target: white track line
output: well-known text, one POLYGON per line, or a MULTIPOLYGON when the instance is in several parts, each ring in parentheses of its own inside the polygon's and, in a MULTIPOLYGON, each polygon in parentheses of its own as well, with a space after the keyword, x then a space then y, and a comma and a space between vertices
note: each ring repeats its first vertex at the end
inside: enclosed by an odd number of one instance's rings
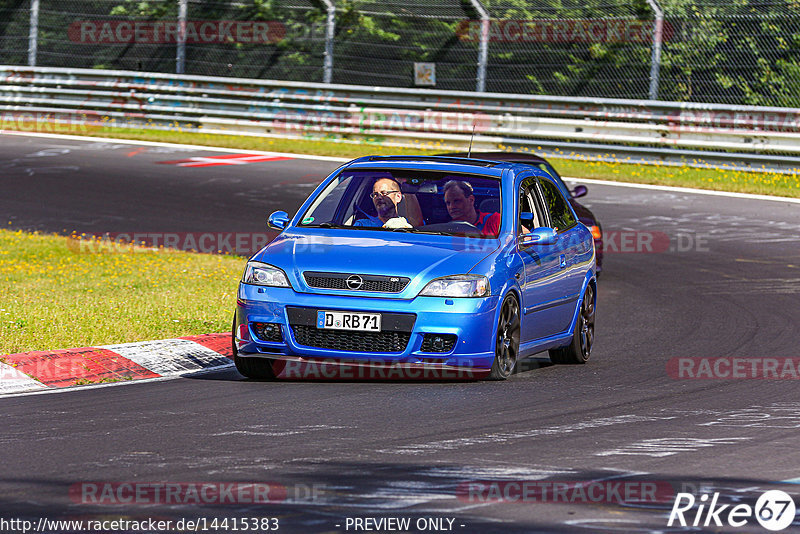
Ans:
POLYGON ((93 384, 65 387, 44 387, 39 389, 22 391, 15 393, 9 393, 0 395, 0 402, 4 399, 8 398, 37 395, 67 393, 71 393, 94 389, 122 386, 127 386, 154 382, 169 381, 188 376, 199 376, 205 374, 223 370, 234 367, 232 362, 224 367, 217 367, 188 372, 182 374, 132 380, 128 381, 124 380, 116 382, 93 384))
POLYGON ((286 157, 296 159, 307 159, 343 163, 351 160, 353 158, 343 158, 302 154, 264 151, 197 145, 121 139, 57 134, 51 134, 27 132, 17 132, 0 130, 0 134, 57 139, 82 141, 87 142, 100 142, 144 146, 184 148, 188 149, 209 151, 273 156, 278 157, 286 157))
MULTIPOLYGON (((347 158, 343 158, 290 153, 274 152, 194 145, 108 138, 25 132, 4 131, 0 129, 0 134, 81 141, 88 142, 106 142, 144 146, 171 147, 220 152, 233 152, 303 159, 343 163, 351 160, 347 158)), ((618 187, 624 187, 714 196, 720 196, 745 199, 800 203, 800 198, 783 197, 742 193, 709 190, 690 188, 619 182, 603 180, 568 177, 562 177, 566 180, 618 187)), ((368 151, 365 146, 365 155, 368 155, 368 151)))
POLYGON ((593 179, 587 179, 571 177, 563 177, 563 179, 568 181, 610 186, 665 191, 693 194, 730 197, 746 199, 776 201, 794 203, 800 203, 800 198, 783 197, 722 191, 707 190, 691 188, 632 183, 593 179))

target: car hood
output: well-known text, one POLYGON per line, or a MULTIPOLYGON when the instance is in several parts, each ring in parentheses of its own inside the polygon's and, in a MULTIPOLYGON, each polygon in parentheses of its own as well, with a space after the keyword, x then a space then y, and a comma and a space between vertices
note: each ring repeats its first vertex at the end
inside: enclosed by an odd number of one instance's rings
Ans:
POLYGON ((441 236, 383 231, 305 228, 295 229, 286 230, 251 259, 276 266, 284 270, 296 291, 307 292, 364 295, 364 291, 356 292, 310 288, 303 277, 303 272, 309 271, 406 277, 412 280, 401 294, 371 294, 371 296, 386 296, 392 298, 412 298, 432 279, 444 276, 467 273, 477 264, 499 248, 499 240, 441 236))

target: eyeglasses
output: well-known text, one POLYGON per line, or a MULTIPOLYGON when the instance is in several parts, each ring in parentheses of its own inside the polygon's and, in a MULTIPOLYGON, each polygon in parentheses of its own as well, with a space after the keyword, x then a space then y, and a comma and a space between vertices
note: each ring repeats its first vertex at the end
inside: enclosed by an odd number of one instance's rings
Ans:
POLYGON ((392 190, 394 191, 386 191, 374 192, 370 194, 371 199, 375 199, 381 196, 387 196, 393 193, 400 193, 400 191, 396 190, 392 190))

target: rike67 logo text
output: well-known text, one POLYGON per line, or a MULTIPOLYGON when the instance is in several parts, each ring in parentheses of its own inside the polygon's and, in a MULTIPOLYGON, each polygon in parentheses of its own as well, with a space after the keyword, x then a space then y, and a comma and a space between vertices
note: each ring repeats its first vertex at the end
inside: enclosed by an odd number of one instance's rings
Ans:
POLYGON ((743 527, 753 518, 764 528, 771 531, 778 531, 786 529, 794 521, 796 509, 795 504, 791 496, 781 490, 770 490, 761 495, 753 508, 747 504, 718 504, 720 493, 714 493, 710 500, 708 494, 703 494, 698 500, 691 493, 678 493, 668 520, 667 526, 672 526, 676 521, 681 526, 701 526, 705 527, 714 526, 721 527, 726 524, 733 527, 743 527), (697 503, 696 511, 692 510, 697 503))

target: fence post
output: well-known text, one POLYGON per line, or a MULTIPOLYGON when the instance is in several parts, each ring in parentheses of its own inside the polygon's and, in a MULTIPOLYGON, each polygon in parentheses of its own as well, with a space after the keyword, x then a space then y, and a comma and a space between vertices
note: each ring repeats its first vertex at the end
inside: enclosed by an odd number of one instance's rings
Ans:
POLYGON ((178 0, 179 4, 178 17, 178 30, 176 56, 176 74, 182 74, 185 72, 185 53, 186 37, 187 15, 187 0, 178 0))
POLYGON ((657 100, 658 96, 660 70, 661 52, 663 37, 664 13, 657 0, 648 0, 649 5, 653 9, 655 16, 655 26, 653 34, 649 95, 649 100, 657 100))
POLYGON ((332 83, 333 67, 333 49, 335 33, 335 6, 331 0, 322 0, 325 5, 327 14, 326 21, 326 33, 325 42, 323 82, 327 84, 332 83))
POLYGON ((38 37, 38 26, 39 10, 40 0, 31 0, 30 11, 30 25, 29 32, 28 55, 28 65, 32 67, 36 66, 37 59, 38 37))
POLYGON ((479 0, 470 0, 473 6, 479 14, 481 19, 481 35, 479 49, 478 67, 476 89, 477 92, 485 92, 486 77, 488 58, 488 45, 490 25, 489 13, 479 0))

